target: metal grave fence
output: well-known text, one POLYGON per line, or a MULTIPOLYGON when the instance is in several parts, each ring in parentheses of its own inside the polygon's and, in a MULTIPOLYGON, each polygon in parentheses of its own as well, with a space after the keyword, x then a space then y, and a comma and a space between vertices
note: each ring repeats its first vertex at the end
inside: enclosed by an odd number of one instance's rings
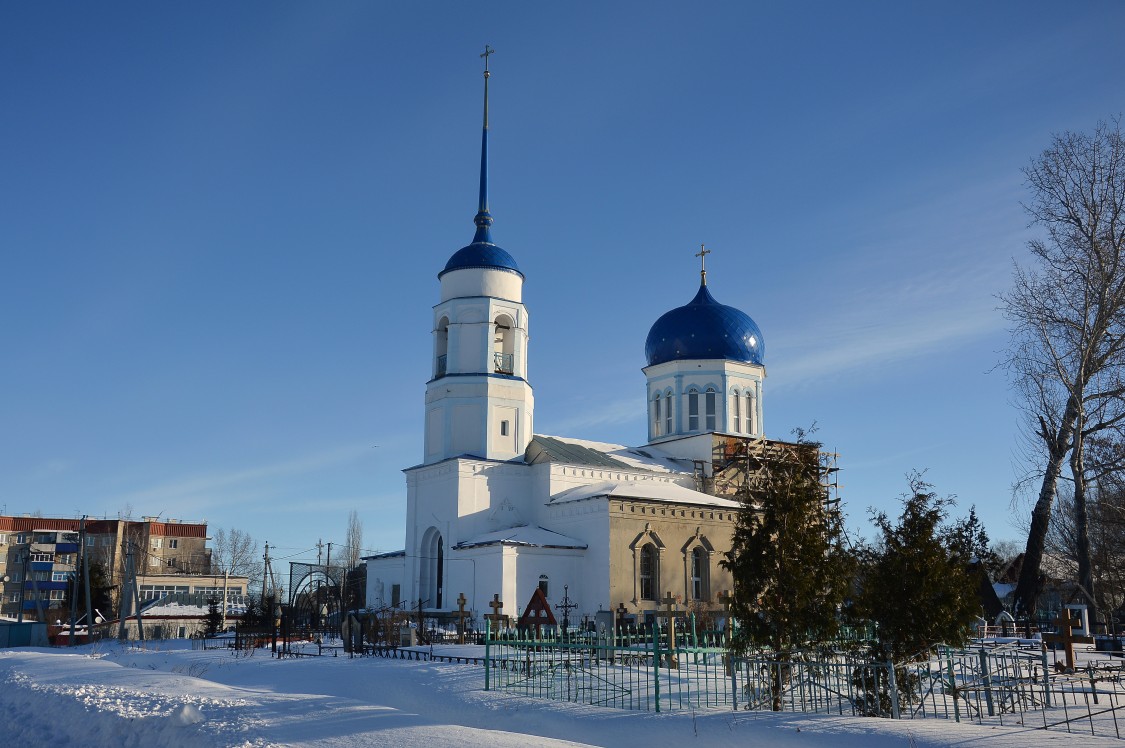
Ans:
POLYGON ((655 712, 713 708, 915 719, 936 718, 1122 737, 1116 714, 1125 704, 1125 671, 1119 663, 1095 663, 1074 674, 1053 673, 1046 654, 1039 646, 1001 645, 960 649, 942 648, 920 662, 893 665, 847 651, 821 651, 786 660, 764 654, 731 658, 721 632, 696 635, 690 631, 670 642, 666 631, 650 627, 623 634, 606 632, 565 637, 510 629, 487 633, 484 663, 486 690, 621 709, 655 712))

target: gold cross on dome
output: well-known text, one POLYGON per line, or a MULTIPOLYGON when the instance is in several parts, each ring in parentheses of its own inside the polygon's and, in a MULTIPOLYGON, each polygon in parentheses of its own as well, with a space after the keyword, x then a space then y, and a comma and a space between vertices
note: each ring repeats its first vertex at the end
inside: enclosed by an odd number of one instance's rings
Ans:
POLYGON ((702 284, 706 286, 706 276, 705 259, 706 255, 711 253, 711 250, 706 250, 704 245, 701 243, 701 251, 693 256, 699 257, 701 260, 701 274, 702 284))

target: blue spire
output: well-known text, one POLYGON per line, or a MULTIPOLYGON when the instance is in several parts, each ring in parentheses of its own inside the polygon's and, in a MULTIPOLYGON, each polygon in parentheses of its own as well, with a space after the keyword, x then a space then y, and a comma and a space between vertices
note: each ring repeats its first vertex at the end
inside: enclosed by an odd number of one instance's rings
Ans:
POLYGON ((511 272, 523 277, 513 257, 507 252, 493 243, 490 232, 493 221, 488 209, 487 188, 487 150, 489 123, 488 114, 488 82, 490 75, 488 68, 488 56, 495 52, 486 44, 485 53, 481 55, 485 60, 484 83, 484 115, 482 137, 480 187, 478 211, 474 219, 476 232, 472 243, 454 253, 438 277, 455 270, 478 268, 511 272))
POLYGON ((481 56, 485 60, 484 81, 484 108, 482 140, 479 199, 478 212, 473 220, 477 229, 472 243, 492 243, 489 226, 494 222, 488 210, 487 185, 487 150, 489 125, 488 114, 488 81, 490 77, 488 66, 488 57, 495 51, 486 44, 485 51, 481 56))

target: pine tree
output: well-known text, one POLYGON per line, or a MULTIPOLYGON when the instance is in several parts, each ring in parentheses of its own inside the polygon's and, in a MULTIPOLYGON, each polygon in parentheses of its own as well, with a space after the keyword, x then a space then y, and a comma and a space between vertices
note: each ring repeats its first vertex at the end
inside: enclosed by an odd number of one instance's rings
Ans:
POLYGON ((904 499, 902 513, 895 523, 883 512, 874 512, 873 521, 879 532, 878 545, 865 551, 860 609, 862 613, 877 625, 877 641, 874 653, 880 660, 892 660, 897 663, 911 661, 927 656, 932 647, 939 644, 958 645, 967 642, 971 623, 982 611, 976 595, 976 584, 968 570, 975 544, 965 542, 966 521, 950 526, 944 525, 952 499, 938 497, 920 475, 911 477, 911 492, 904 499))
MULTIPOLYGON (((835 638, 839 628, 839 610, 849 590, 852 565, 850 556, 842 546, 842 521, 837 511, 827 505, 818 443, 805 441, 803 432, 798 432, 798 442, 771 450, 763 467, 763 491, 740 513, 728 558, 722 562, 734 577, 734 594, 730 612, 739 625, 731 646, 736 653, 766 647, 782 663, 802 651, 835 638)), ((780 678, 772 677, 774 709, 780 708, 780 678)))
POLYGON ((215 636, 219 631, 222 621, 223 615, 219 608, 219 603, 217 597, 212 597, 208 599, 208 613, 204 616, 205 624, 205 632, 206 636, 215 636))

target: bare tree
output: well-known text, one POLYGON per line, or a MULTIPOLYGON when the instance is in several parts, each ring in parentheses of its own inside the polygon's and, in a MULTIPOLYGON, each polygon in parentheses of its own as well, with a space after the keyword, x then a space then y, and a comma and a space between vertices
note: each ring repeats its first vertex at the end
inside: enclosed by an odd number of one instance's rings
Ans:
POLYGON ((361 559, 363 540, 363 527, 357 511, 353 509, 349 512, 345 540, 342 557, 342 567, 340 578, 345 586, 343 603, 347 609, 359 608, 362 600, 366 576, 365 572, 358 569, 361 559))
POLYGON ((356 510, 349 511, 343 557, 346 570, 350 571, 358 566, 361 558, 363 539, 363 526, 356 510))
POLYGON ((263 565, 258 543, 248 533, 238 529, 226 530, 220 527, 213 536, 211 561, 213 573, 235 576, 247 576, 252 583, 261 582, 263 565))
POLYGON ((1111 124, 1100 123, 1091 135, 1067 132, 1054 137, 1050 146, 1024 170, 1033 196, 1025 207, 1034 222, 1046 229, 1046 238, 1030 241, 1029 248, 1037 262, 1034 268, 1015 266, 1012 290, 1001 296, 1004 311, 1012 326, 1013 342, 1006 361, 1028 417, 1029 434, 1046 449, 1039 494, 1033 509, 1022 569, 1015 594, 1017 612, 1034 613, 1044 544, 1061 471, 1069 453, 1074 482, 1079 561, 1079 585, 1092 598, 1086 496, 1085 440, 1093 434, 1119 427, 1124 419, 1122 365, 1125 360, 1125 147, 1118 119, 1111 124))

